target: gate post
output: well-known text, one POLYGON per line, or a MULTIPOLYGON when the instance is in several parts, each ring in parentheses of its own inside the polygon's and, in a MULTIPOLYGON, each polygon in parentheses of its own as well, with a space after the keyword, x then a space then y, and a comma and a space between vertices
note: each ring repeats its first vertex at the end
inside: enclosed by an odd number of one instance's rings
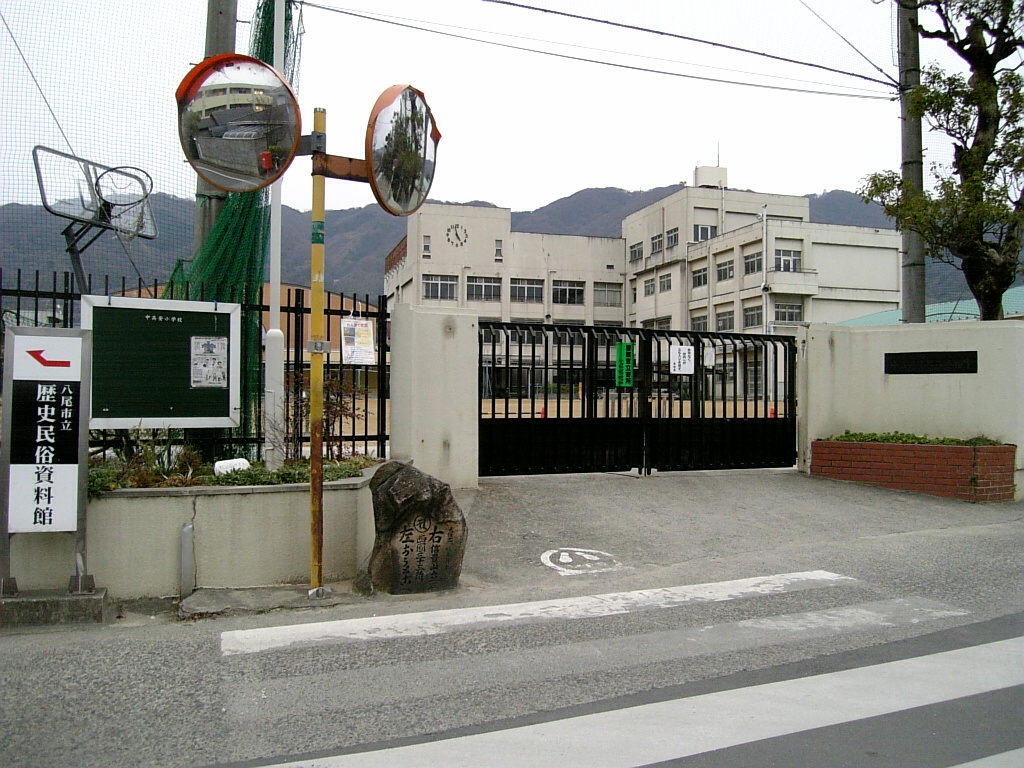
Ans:
POLYGON ((653 334, 645 333, 640 331, 638 337, 638 353, 637 357, 639 370, 638 392, 639 396, 639 412, 641 431, 641 466, 637 468, 641 475, 650 475, 653 465, 654 457, 650 456, 651 437, 650 433, 651 427, 652 358, 652 344, 653 334))
POLYGON ((412 461, 417 468, 449 484, 455 489, 477 487, 479 466, 478 365, 478 318, 474 312, 463 310, 441 310, 398 304, 392 312, 391 419, 391 457, 397 461, 412 461))

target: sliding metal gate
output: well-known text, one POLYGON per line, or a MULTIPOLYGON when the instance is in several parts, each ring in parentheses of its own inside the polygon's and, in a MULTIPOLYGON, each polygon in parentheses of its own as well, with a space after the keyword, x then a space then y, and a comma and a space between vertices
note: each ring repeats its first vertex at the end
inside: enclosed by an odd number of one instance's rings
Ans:
POLYGON ((795 341, 785 336, 493 322, 481 321, 479 344, 479 471, 481 476, 630 470, 682 470, 793 466, 796 458, 795 377, 795 341), (673 359, 678 368, 692 373, 673 373, 673 359))

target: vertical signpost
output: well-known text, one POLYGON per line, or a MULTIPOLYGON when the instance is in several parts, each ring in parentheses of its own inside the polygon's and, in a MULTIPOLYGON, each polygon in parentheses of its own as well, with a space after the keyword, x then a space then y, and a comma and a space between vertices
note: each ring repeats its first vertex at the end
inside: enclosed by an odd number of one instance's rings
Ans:
POLYGON ((323 525, 322 462, 323 359, 329 348, 324 336, 324 272, 325 250, 324 211, 325 178, 367 182, 381 207, 393 215, 406 216, 415 212, 425 201, 434 177, 439 132, 422 93, 408 85, 394 85, 384 91, 372 108, 365 135, 365 156, 361 159, 326 154, 326 111, 315 109, 313 134, 301 137, 299 107, 292 88, 276 70, 255 58, 229 53, 201 62, 186 75, 176 91, 179 119, 179 136, 186 158, 199 175, 215 187, 231 192, 250 192, 273 183, 284 173, 296 155, 312 155, 313 198, 311 244, 310 418, 310 498, 311 522, 310 597, 322 597, 322 547, 323 525))
POLYGON ((14 534, 69 532, 75 534, 75 563, 68 591, 75 593, 93 592, 96 586, 86 570, 86 498, 89 388, 91 379, 91 332, 86 330, 8 327, 5 337, 5 366, 3 388, 2 442, 0 456, 0 595, 17 595, 17 583, 11 572, 11 538, 14 534))

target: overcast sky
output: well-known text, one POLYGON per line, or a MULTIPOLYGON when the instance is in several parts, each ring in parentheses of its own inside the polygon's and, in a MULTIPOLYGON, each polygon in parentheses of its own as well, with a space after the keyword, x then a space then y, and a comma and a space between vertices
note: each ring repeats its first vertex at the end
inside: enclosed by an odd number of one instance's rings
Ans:
MULTIPOLYGON (((327 109, 329 153, 361 158, 367 117, 379 93, 392 84, 408 82, 424 92, 442 134, 432 198, 458 202, 484 200, 516 210, 531 210, 586 187, 618 187, 636 191, 691 180, 694 165, 726 165, 731 187, 794 194, 856 188, 866 173, 899 166, 899 107, 897 101, 799 93, 669 76, 558 58, 409 28, 427 27, 454 35, 694 76, 799 89, 891 97, 894 91, 879 84, 676 39, 475 0, 325 0, 327 5, 408 25, 398 26, 305 6, 301 72, 297 86, 305 134, 311 129, 314 107, 327 109)), ((0 0, 0 9, 17 36, 77 152, 111 164, 178 168, 181 157, 174 136, 173 90, 201 53, 205 0, 119 2, 0 0), (109 79, 95 72, 129 72, 148 86, 137 90, 146 103, 113 120, 92 121, 109 89, 109 79), (134 120, 146 123, 148 142, 136 147, 134 120)), ((892 3, 867 0, 644 0, 533 0, 531 4, 767 52, 881 79, 896 75, 892 3), (855 50, 811 13, 810 6, 860 50, 855 50)), ((25 155, 35 142, 67 150, 12 48, 8 30, 0 29, 6 77, 4 126, 9 154, 25 155)), ((309 159, 298 157, 283 181, 284 203, 303 210, 310 208, 309 159)), ((374 202, 366 184, 328 180, 327 208, 349 208, 374 202)), ((922 58, 927 61, 944 53, 937 43, 925 43, 922 58)), ((248 50, 248 26, 239 23, 239 51, 248 50)), ((247 18, 255 2, 240 0, 239 17, 247 18)), ((938 143, 929 141, 933 159, 943 159, 938 143)))

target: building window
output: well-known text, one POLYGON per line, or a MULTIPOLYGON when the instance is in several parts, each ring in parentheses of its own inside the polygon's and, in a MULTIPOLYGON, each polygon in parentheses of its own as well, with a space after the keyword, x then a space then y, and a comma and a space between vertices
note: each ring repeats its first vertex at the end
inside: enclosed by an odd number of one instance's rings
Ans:
POLYGON ((802 321, 802 305, 798 303, 776 303, 774 312, 775 322, 798 322, 802 321))
POLYGON ((658 234, 651 237, 651 251, 652 255, 658 253, 660 253, 663 249, 663 234, 658 234))
POLYGON ((494 259, 497 263, 503 261, 503 241, 499 239, 495 239, 495 250, 494 259))
POLYGON ((717 236, 717 226, 713 225, 703 225, 695 224, 693 227, 693 241, 700 242, 717 236))
POLYGON ((729 311, 717 312, 716 311, 715 318, 716 331, 730 331, 734 329, 734 312, 730 309, 729 311))
POLYGON ((584 282, 578 281, 554 280, 552 286, 552 300, 555 304, 578 305, 584 305, 584 282))
POLYGON ((640 326, 645 329, 662 330, 671 330, 671 316, 666 316, 643 321, 640 326))
POLYGON ((644 281, 644 296, 650 296, 654 295, 655 291, 655 278, 649 278, 644 281))
POLYGON ((467 300, 474 301, 500 301, 501 297, 501 278, 470 276, 467 279, 467 300))
POLYGON ((734 278, 734 263, 731 259, 727 261, 721 262, 716 265, 716 280, 721 281, 728 280, 734 278))
POLYGON ((691 329, 695 331, 708 331, 708 314, 703 314, 701 315, 695 315, 691 317, 691 329))
POLYGON ((431 258, 431 237, 428 235, 422 235, 422 257, 426 259, 431 258))
POLYGON ((639 242, 630 246, 629 251, 629 259, 631 262, 639 260, 643 258, 643 243, 639 242))
POLYGON ((775 271, 794 272, 801 271, 801 251, 781 249, 775 249, 775 271))
POLYGON ((763 263, 762 252, 750 253, 744 257, 744 274, 748 275, 762 271, 763 267, 763 263))
MULTIPOLYGON (((584 341, 583 333, 579 331, 571 331, 560 329, 554 333, 554 338, 561 343, 566 343, 578 345, 582 345, 584 341)), ((557 325, 579 326, 583 326, 585 322, 578 320, 556 319, 552 322, 557 325)))
MULTIPOLYGON (((496 332, 492 330, 483 330, 481 334, 482 342, 487 345, 503 343, 504 335, 501 331, 496 332)), ((486 322, 501 322, 501 317, 480 317, 479 320, 481 323, 486 322)))
POLYGON ((433 275, 425 274, 422 276, 423 286, 423 298, 437 300, 455 301, 457 297, 458 277, 447 275, 433 275))
POLYGON ((695 288, 708 285, 708 269, 704 267, 692 270, 692 286, 695 288))
POLYGON ((763 325, 763 317, 762 306, 758 305, 743 308, 743 314, 744 328, 748 328, 763 325))
POLYGON ((511 278, 510 283, 510 299, 513 302, 526 303, 543 303, 543 280, 535 279, 511 278))
POLYGON ((679 241, 679 232, 678 228, 669 229, 666 235, 666 247, 670 249, 677 246, 679 241))
POLYGON ((622 307, 622 285, 618 283, 613 283, 595 282, 593 288, 594 292, 593 303, 595 307, 622 307))
POLYGON ((664 274, 659 276, 659 292, 665 292, 671 290, 671 274, 664 274))
POLYGON ((746 397, 751 398, 766 391, 766 386, 762 376, 762 360, 753 360, 749 359, 744 361, 745 383, 746 397))

